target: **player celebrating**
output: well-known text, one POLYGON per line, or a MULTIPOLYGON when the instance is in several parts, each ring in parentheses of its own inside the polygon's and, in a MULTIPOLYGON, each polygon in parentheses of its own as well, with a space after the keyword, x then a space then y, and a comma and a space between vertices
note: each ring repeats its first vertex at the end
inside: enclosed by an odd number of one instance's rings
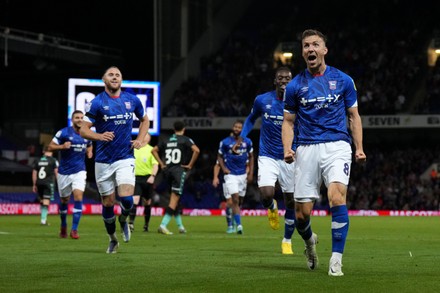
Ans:
POLYGON ((68 205, 72 192, 74 198, 74 202, 72 222, 72 227, 70 233, 70 237, 74 239, 79 239, 78 228, 82 212, 82 208, 83 194, 85 189, 87 176, 85 162, 85 156, 90 159, 93 155, 93 150, 92 142, 80 136, 79 132, 84 116, 81 111, 77 110, 72 113, 72 126, 63 128, 56 133, 49 145, 49 150, 54 151, 58 150, 61 151, 61 155, 59 171, 59 175, 57 179, 60 198, 59 211, 61 220, 60 235, 61 238, 67 238, 67 221, 68 205))
POLYGON ((116 217, 114 212, 115 196, 115 187, 117 186, 120 199, 121 214, 118 219, 121 227, 124 242, 129 242, 132 233, 126 220, 133 205, 133 197, 135 182, 135 175, 134 170, 135 162, 133 148, 139 149, 143 145, 142 141, 149 129, 149 119, 139 98, 127 92, 121 90, 122 74, 118 67, 112 66, 107 69, 102 78, 106 89, 99 94, 86 106, 87 110, 80 132, 81 136, 87 139, 96 141, 95 176, 103 207, 102 214, 106 230, 110 240, 107 253, 116 253, 119 246, 119 242, 115 233, 116 227, 116 217), (140 120, 139 131, 135 141, 131 137, 134 115, 140 120), (96 127, 96 133, 91 130, 92 126, 96 127))
POLYGON ((258 184, 262 199, 263 206, 268 209, 268 214, 270 226, 275 230, 279 229, 279 219, 277 202, 274 198, 275 192, 275 184, 278 181, 283 193, 286 210, 285 214, 284 237, 281 244, 282 254, 293 254, 291 239, 295 229, 295 205, 293 197, 294 187, 294 164, 287 164, 284 160, 284 154, 281 136, 281 126, 283 118, 283 110, 284 106, 283 99, 285 88, 292 78, 291 70, 287 67, 281 67, 276 70, 274 82, 275 90, 267 92, 256 97, 251 112, 245 121, 241 136, 246 137, 259 117, 262 121, 260 132, 260 137, 258 163, 258 184))
MULTIPOLYGON (((240 198, 243 199, 246 193, 247 187, 247 183, 253 182, 253 169, 254 165, 253 148, 252 141, 248 138, 241 139, 240 135, 243 125, 243 121, 237 120, 233 125, 232 130, 232 134, 221 141, 219 147, 217 159, 218 162, 224 175, 224 185, 225 189, 224 194, 226 201, 227 209, 232 209, 232 216, 234 221, 237 226, 237 234, 243 234, 243 227, 241 223, 240 198), (249 169, 247 169, 247 162, 249 162, 249 169)), ((228 226, 227 233, 232 233, 232 227, 228 226)))
POLYGON ((305 241, 307 262, 310 269, 315 269, 318 265, 318 257, 316 251, 317 235, 312 232, 310 216, 315 200, 319 198, 320 187, 323 180, 327 188, 327 194, 331 209, 332 255, 330 259, 328 274, 332 276, 343 276, 342 267, 342 258, 349 226, 349 219, 346 204, 347 187, 349 180, 352 157, 351 141, 355 146, 355 160, 363 163, 366 159, 362 143, 362 124, 358 109, 356 88, 351 77, 337 69, 326 65, 325 58, 328 51, 326 44, 326 38, 320 31, 308 29, 302 33, 302 55, 308 68, 295 77, 287 86, 285 97, 285 112, 282 127, 282 136, 285 162, 292 163, 295 159, 295 201, 298 232, 305 241), (294 136, 298 146, 295 153, 292 149, 292 143, 294 136), (347 124, 351 133, 347 130, 347 124))

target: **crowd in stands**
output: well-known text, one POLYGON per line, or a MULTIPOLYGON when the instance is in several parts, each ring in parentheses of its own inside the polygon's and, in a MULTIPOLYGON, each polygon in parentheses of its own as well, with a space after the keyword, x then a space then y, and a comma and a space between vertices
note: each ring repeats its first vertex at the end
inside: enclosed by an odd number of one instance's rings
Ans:
POLYGON ((428 72, 425 84, 426 88, 426 93, 423 99, 417 104, 417 108, 415 110, 417 114, 440 114, 440 58, 438 58, 435 64, 435 66, 429 69, 428 72))
MULTIPOLYGON (((341 15, 341 11, 331 14, 326 10, 325 14, 333 15, 335 22, 329 19, 322 31, 328 35, 328 63, 342 70, 352 76, 356 84, 358 91, 361 115, 397 114, 410 111, 411 102, 418 88, 428 73, 426 51, 433 32, 429 25, 429 20, 424 19, 423 13, 417 5, 399 5, 398 0, 396 4, 383 4, 389 6, 379 10, 373 5, 364 4, 363 13, 375 21, 366 21, 357 14, 341 15), (407 17, 411 17, 411 22, 401 22, 407 17)), ((178 88, 163 112, 164 117, 189 116, 245 116, 249 111, 252 103, 257 94, 272 89, 273 69, 274 61, 273 52, 277 44, 282 41, 300 42, 300 35, 307 22, 298 10, 293 9, 287 18, 279 15, 282 25, 273 20, 273 25, 259 26, 252 22, 252 18, 245 18, 246 22, 231 34, 225 44, 215 55, 205 57, 202 63, 200 75, 186 81, 178 88)), ((291 66, 296 73, 304 67, 301 55, 294 57, 291 66)), ((429 95, 434 97, 439 89, 431 85, 429 95)), ((434 82, 435 74, 431 76, 430 83, 434 82)))
POLYGON ((353 163, 352 175, 348 195, 349 208, 353 209, 418 210, 439 210, 440 188, 438 177, 422 179, 421 175, 430 168, 433 163, 437 163, 440 158, 440 150, 438 147, 428 148, 410 148, 386 150, 379 148, 370 149, 367 163, 364 167, 353 163))

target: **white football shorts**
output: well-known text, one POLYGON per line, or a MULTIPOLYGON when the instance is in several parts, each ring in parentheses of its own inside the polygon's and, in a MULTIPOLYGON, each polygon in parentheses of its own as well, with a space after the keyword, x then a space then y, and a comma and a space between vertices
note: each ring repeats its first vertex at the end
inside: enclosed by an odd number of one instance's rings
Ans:
POLYGON ((259 187, 270 186, 275 187, 276 181, 278 181, 283 193, 294 193, 295 169, 295 163, 288 164, 283 160, 277 160, 269 157, 263 156, 258 156, 258 178, 257 182, 259 187))
POLYGON ((231 198, 232 193, 233 194, 237 194, 238 193, 240 197, 244 197, 246 195, 247 183, 247 174, 238 175, 226 174, 228 175, 224 175, 224 180, 225 182, 223 186, 225 187, 224 190, 224 195, 226 199, 231 198))
POLYGON ((85 190, 87 174, 86 171, 80 171, 80 172, 73 174, 68 175, 58 174, 57 180, 59 193, 60 197, 67 197, 71 195, 74 189, 75 190, 79 190, 83 192, 85 190))
POLYGON ((111 164, 95 162, 95 173, 96 181, 99 192, 101 196, 106 196, 112 194, 115 190, 116 186, 123 184, 135 185, 135 158, 131 158, 127 159, 121 160, 115 162, 111 164))
POLYGON ((309 145, 299 145, 296 152, 295 179, 295 190, 294 195, 295 201, 304 202, 312 201, 318 199, 321 185, 323 180, 327 187, 331 182, 339 182, 348 186, 350 174, 352 158, 352 150, 350 144, 344 141, 331 142, 309 145))

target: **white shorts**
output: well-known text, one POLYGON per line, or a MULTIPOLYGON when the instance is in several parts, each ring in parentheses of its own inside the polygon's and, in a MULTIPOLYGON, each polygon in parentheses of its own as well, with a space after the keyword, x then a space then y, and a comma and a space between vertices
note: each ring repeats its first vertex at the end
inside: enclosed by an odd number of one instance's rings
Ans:
POLYGON ((271 158, 263 156, 258 156, 258 178, 257 182, 259 187, 270 186, 276 187, 275 186, 277 179, 283 193, 294 193, 295 167, 295 163, 288 164, 283 160, 278 160, 271 158))
POLYGON ((115 187, 123 184, 127 184, 135 186, 135 162, 134 158, 129 158, 131 159, 126 159, 117 161, 111 164, 101 163, 95 162, 95 174, 98 190, 101 196, 106 196, 111 194, 115 191, 115 187))
POLYGON ((339 182, 348 186, 350 174, 352 158, 352 150, 350 144, 344 141, 331 142, 309 145, 300 145, 297 149, 296 153, 295 184, 295 191, 294 195, 295 201, 304 202, 312 201, 318 199, 321 185, 323 180, 327 187, 331 182, 339 182))
POLYGON ((224 188, 224 195, 226 199, 231 198, 231 195, 236 194, 238 193, 240 197, 245 197, 246 193, 247 185, 247 174, 238 175, 234 175, 228 174, 229 175, 224 175, 224 181, 225 179, 224 188))
POLYGON ((80 172, 73 174, 68 175, 58 174, 57 180, 59 193, 60 197, 67 197, 71 195, 74 189, 75 190, 79 190, 83 192, 85 190, 87 174, 86 171, 80 171, 80 172))
POLYGON ((231 194, 228 194, 228 191, 225 183, 223 182, 222 184, 223 194, 226 199, 229 198, 231 198, 231 194))

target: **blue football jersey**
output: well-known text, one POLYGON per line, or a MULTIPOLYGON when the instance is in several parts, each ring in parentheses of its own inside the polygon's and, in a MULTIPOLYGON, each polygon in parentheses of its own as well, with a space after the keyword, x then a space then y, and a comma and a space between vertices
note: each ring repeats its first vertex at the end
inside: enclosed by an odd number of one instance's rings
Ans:
POLYGON ((295 141, 299 144, 314 144, 341 140, 351 143, 351 137, 348 131, 347 124, 347 113, 346 109, 352 107, 357 107, 357 94, 354 82, 351 77, 339 70, 328 65, 323 75, 315 76, 311 75, 309 71, 305 70, 296 76, 292 80, 287 86, 284 99, 285 105, 285 111, 296 114, 295 133, 296 137, 295 141))
POLYGON ((248 138, 244 138, 238 150, 237 149, 238 154, 236 154, 231 150, 236 143, 236 139, 232 136, 228 136, 220 142, 218 152, 223 158, 225 166, 230 170, 232 175, 241 175, 246 173, 247 162, 249 158, 249 154, 253 152, 253 148, 252 141, 248 138))
POLYGON ((276 90, 274 90, 257 96, 254 101, 252 110, 248 117, 245 120, 241 134, 242 137, 246 137, 252 129, 257 119, 261 117, 261 123, 259 146, 259 156, 264 156, 276 159, 284 159, 284 154, 281 133, 281 128, 283 120, 283 114, 284 104, 282 100, 277 98, 276 90))
POLYGON ((86 107, 86 112, 84 120, 93 123, 97 133, 114 132, 114 140, 109 142, 101 141, 96 141, 96 156, 95 161, 102 163, 112 163, 119 160, 130 158, 134 158, 134 153, 131 144, 131 137, 134 114, 140 119, 145 115, 144 109, 142 104, 138 97, 129 93, 122 91, 119 97, 111 97, 104 91, 96 96, 86 107))
POLYGON ((64 149, 60 151, 61 158, 60 159, 59 173, 64 175, 68 175, 73 174, 86 170, 85 161, 85 156, 87 147, 91 146, 92 142, 85 139, 81 137, 79 133, 75 131, 73 127, 65 127, 57 132, 54 137, 53 140, 57 145, 61 145, 68 141, 71 142, 71 147, 68 149, 64 149))

